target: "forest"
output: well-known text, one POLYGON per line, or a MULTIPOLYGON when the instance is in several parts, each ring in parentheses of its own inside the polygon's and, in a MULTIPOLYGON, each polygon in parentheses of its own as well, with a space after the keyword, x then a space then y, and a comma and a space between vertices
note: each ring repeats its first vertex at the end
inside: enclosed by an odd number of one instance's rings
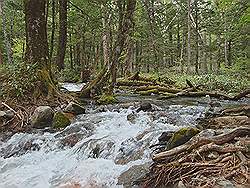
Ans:
POLYGON ((142 187, 146 188, 157 187, 227 187, 250 186, 249 168, 250 164, 250 120, 250 2, 246 0, 0 0, 0 180, 0 187, 56 187, 63 188, 142 187))

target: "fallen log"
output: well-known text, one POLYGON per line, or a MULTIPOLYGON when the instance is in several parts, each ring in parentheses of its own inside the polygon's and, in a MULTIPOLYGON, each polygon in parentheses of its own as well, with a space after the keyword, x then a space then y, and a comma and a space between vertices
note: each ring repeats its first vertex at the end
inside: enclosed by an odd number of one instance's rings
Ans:
POLYGON ((173 95, 168 96, 164 96, 157 98, 160 100, 164 100, 172 98, 181 97, 202 97, 209 96, 215 98, 227 100, 238 100, 242 98, 243 97, 245 97, 247 92, 243 92, 233 97, 230 96, 225 94, 214 92, 200 91, 196 92, 185 90, 182 91, 177 93, 176 93, 173 95))
POLYGON ((148 85, 146 86, 140 86, 135 89, 135 91, 146 91, 156 89, 160 92, 176 93, 183 91, 180 89, 169 87, 164 87, 157 85, 148 85))

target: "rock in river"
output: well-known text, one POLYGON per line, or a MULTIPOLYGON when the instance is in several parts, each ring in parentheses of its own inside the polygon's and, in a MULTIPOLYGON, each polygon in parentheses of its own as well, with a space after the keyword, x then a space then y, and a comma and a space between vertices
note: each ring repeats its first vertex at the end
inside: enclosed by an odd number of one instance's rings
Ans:
POLYGON ((43 128, 48 127, 52 125, 52 121, 53 119, 54 113, 52 108, 48 106, 40 106, 36 108, 32 116, 31 117, 31 126, 34 128, 43 128))
POLYGON ((194 136, 200 132, 200 130, 196 128, 190 127, 185 127, 187 128, 182 128, 173 134, 171 138, 169 140, 167 145, 167 149, 171 149, 175 147, 179 146, 187 142, 188 141, 194 136))
POLYGON ((70 102, 67 106, 64 111, 70 113, 75 114, 73 115, 85 114, 85 108, 78 104, 73 102, 70 102))
POLYGON ((53 128, 64 128, 71 124, 70 120, 65 113, 59 111, 55 113, 53 120, 53 128))

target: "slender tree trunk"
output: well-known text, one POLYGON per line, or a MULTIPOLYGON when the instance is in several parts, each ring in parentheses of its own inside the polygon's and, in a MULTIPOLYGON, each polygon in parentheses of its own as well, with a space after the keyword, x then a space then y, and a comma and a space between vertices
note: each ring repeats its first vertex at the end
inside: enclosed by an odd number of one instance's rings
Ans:
POLYGON ((1 48, 0 49, 0 65, 3 64, 3 60, 1 48))
POLYGON ((59 38, 57 54, 57 63, 58 69, 59 71, 63 69, 64 69, 64 61, 66 49, 67 35, 67 0, 59 0, 59 26, 60 24, 59 33, 59 38))
POLYGON ((148 17, 148 21, 150 28, 150 37, 151 43, 150 43, 152 51, 153 49, 154 55, 154 62, 156 62, 157 63, 156 68, 155 68, 158 73, 159 70, 158 53, 157 54, 158 50, 155 43, 155 34, 156 36, 155 30, 155 26, 154 9, 153 11, 154 7, 153 8, 154 4, 154 1, 152 1, 144 0, 144 6, 145 6, 148 17), (151 2, 151 6, 150 8, 150 4, 151 2))
POLYGON ((190 73, 191 59, 191 22, 190 18, 191 12, 191 0, 187 0, 188 6, 187 22, 188 31, 188 35, 187 50, 187 73, 190 73))
POLYGON ((108 20, 107 10, 105 6, 106 5, 101 5, 102 12, 103 16, 102 14, 102 18, 103 32, 104 30, 102 39, 103 43, 103 54, 104 66, 109 66, 110 62, 109 44, 109 37, 108 20))
POLYGON ((217 39, 217 45, 218 49, 217 58, 217 71, 218 73, 221 67, 221 57, 220 59, 221 53, 221 43, 220 45, 221 41, 220 34, 218 34, 217 39))
POLYGON ((203 70, 206 74, 208 72, 207 59, 207 36, 206 31, 204 32, 204 36, 203 43, 204 41, 203 54, 204 59, 203 62, 203 70))
POLYGON ((232 40, 231 38, 228 42, 228 66, 230 67, 232 64, 232 49, 231 51, 232 47, 232 40))
POLYGON ((57 0, 51 0, 52 16, 52 23, 51 34, 50 45, 49 60, 50 64, 52 62, 52 58, 54 49, 54 44, 55 28, 55 16, 56 18, 55 9, 55 1, 57 0))
POLYGON ((212 50, 212 36, 210 32, 209 34, 209 62, 210 68, 209 69, 212 74, 213 71, 213 65, 212 50))
POLYGON ((180 27, 179 20, 178 18, 177 31, 177 56, 178 58, 176 59, 180 60, 181 52, 181 46, 180 39, 181 41, 180 36, 180 27))
POLYGON ((133 55, 133 42, 131 38, 129 38, 128 41, 127 47, 127 51, 125 61, 125 71, 124 69, 125 73, 125 76, 129 76, 130 75, 132 71, 131 72, 132 67, 133 55))
POLYGON ((228 66, 228 42, 226 38, 224 40, 224 56, 225 66, 228 66))
POLYGON ((7 32, 6 23, 7 25, 6 21, 6 17, 4 9, 5 9, 5 4, 4 0, 0 0, 0 10, 2 21, 2 28, 4 36, 4 41, 7 54, 7 60, 9 64, 12 64, 13 63, 12 52, 11 43, 7 32))
POLYGON ((180 61, 181 71, 183 74, 184 70, 184 65, 183 61, 184 57, 184 50, 186 38, 186 35, 184 27, 183 26, 182 39, 182 44, 181 48, 180 61))
POLYGON ((196 52, 195 56, 196 54, 195 61, 195 71, 198 75, 199 58, 199 34, 198 19, 198 8, 197 1, 195 1, 195 33, 196 31, 195 36, 196 42, 195 40, 196 44, 196 52))
POLYGON ((170 26, 169 29, 169 35, 170 49, 170 64, 169 62, 170 66, 173 66, 174 59, 173 52, 173 39, 172 30, 172 26, 170 26))

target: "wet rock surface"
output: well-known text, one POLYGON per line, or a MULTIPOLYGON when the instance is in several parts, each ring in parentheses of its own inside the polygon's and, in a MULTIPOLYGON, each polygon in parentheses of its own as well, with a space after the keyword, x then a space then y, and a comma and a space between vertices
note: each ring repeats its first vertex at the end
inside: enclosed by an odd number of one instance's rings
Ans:
POLYGON ((53 118, 53 122, 52 127, 55 128, 64 128, 70 125, 71 121, 70 123, 70 120, 65 113, 58 111, 60 112, 56 112, 53 118))
POLYGON ((75 115, 84 114, 86 112, 85 108, 78 104, 74 102, 70 102, 66 107, 64 110, 64 112, 71 113, 75 115))
POLYGON ((126 171, 121 174, 118 178, 118 185, 123 185, 124 188, 135 188, 140 186, 137 186, 139 180, 145 176, 149 171, 149 169, 150 163, 146 163, 141 165, 136 165, 131 167, 126 171))
POLYGON ((48 106, 40 106, 38 107, 37 107, 31 117, 31 127, 36 128, 43 128, 48 127, 52 125, 52 121, 53 119, 54 113, 52 108, 48 106))

